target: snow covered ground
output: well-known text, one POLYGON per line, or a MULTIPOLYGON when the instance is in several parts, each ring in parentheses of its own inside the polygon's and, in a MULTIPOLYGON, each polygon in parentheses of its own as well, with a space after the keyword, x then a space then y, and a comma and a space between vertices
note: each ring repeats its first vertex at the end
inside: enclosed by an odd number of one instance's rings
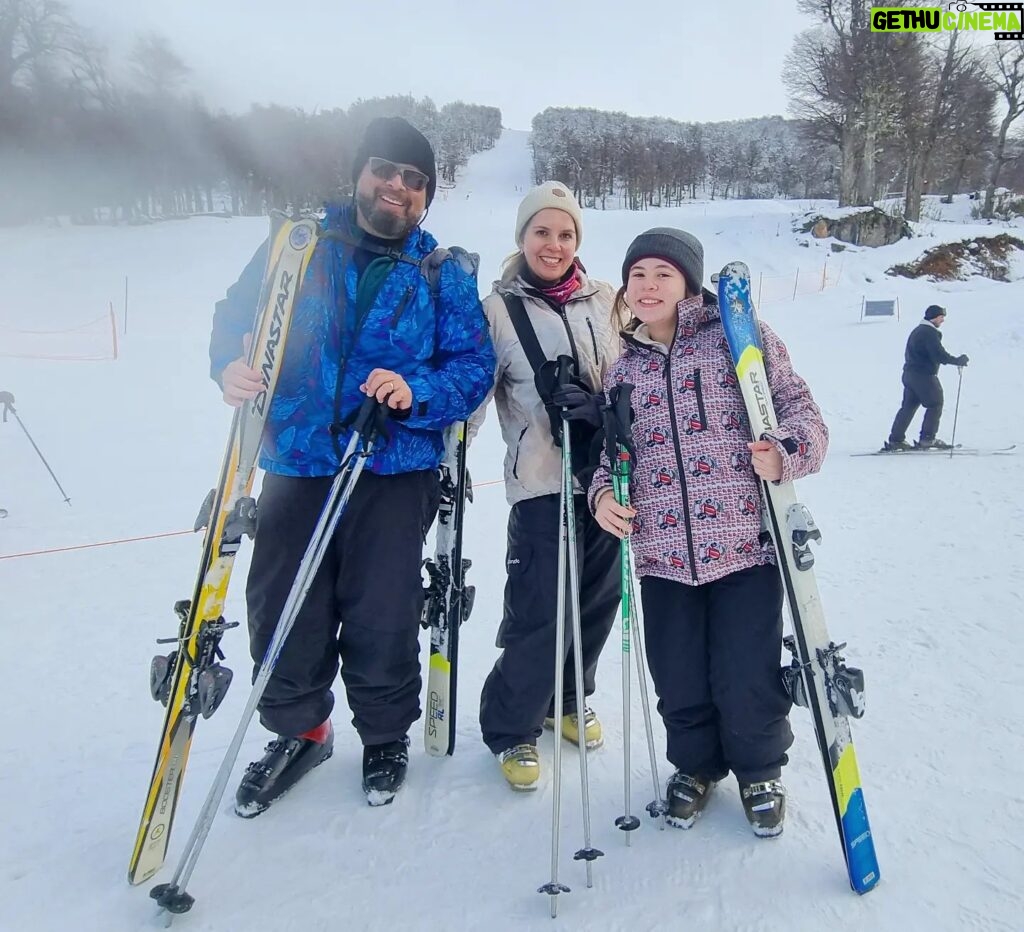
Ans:
MULTIPOLYGON (((1006 227, 932 220, 915 241, 832 256, 827 246, 791 231, 811 203, 718 201, 644 213, 587 211, 582 256, 591 274, 617 282, 622 254, 633 235, 653 225, 682 225, 705 242, 708 273, 738 257, 769 277, 843 263, 838 286, 764 309, 816 394, 832 430, 831 450, 822 473, 800 487, 825 536, 817 561, 830 629, 867 676, 868 712, 854 732, 884 882, 865 898, 849 892, 808 716, 795 709, 787 833, 777 842, 758 841, 748 831, 733 782, 725 782, 700 823, 689 833, 643 825, 628 849, 613 822, 622 811, 620 660, 614 635, 606 650, 593 703, 606 725, 607 744, 590 758, 593 840, 607 855, 594 865, 594 890, 570 855, 582 844, 576 752, 564 755, 561 879, 572 887, 553 923, 537 887, 549 878, 550 766, 535 795, 513 796, 479 738, 476 704, 500 617, 506 508, 500 483, 502 448, 493 413, 470 456, 478 496, 468 512, 466 550, 478 592, 474 616, 463 630, 458 753, 440 761, 423 755, 417 725, 408 783, 392 807, 370 811, 359 789, 360 746, 339 701, 335 757, 265 816, 247 823, 222 810, 190 886, 198 904, 175 927, 194 930, 474 929, 979 930, 1022 928, 1024 736, 1020 721, 1024 524, 1022 457, 851 458, 882 443, 899 400, 903 343, 927 303, 947 305, 946 347, 972 357, 963 379, 957 439, 979 448, 1024 442, 1024 421, 1012 386, 1024 347, 1024 285, 980 280, 941 285, 884 277, 883 270, 939 242, 1006 227), (863 297, 900 297, 903 319, 857 322, 863 297)), ((146 887, 134 890, 124 879, 163 712, 148 696, 148 666, 157 639, 176 631, 171 605, 190 591, 201 541, 188 534, 94 547, 84 545, 186 530, 218 469, 230 413, 207 377, 206 346, 212 307, 266 233, 264 220, 206 218, 137 228, 0 230, 1 325, 50 330, 98 316, 130 280, 130 315, 118 362, 73 363, 0 358, 0 389, 15 393, 19 413, 73 500, 65 505, 13 418, 0 429, 0 556, 0 718, 6 746, 0 777, 0 930, 121 931, 152 927, 155 911, 146 887)), ((527 134, 507 133, 495 149, 474 157, 456 188, 438 197, 426 224, 442 241, 481 252, 483 291, 512 245, 515 208, 531 177, 527 134)), ((239 677, 220 712, 198 726, 165 881, 244 705, 247 649, 240 631, 223 644, 239 677)), ((640 811, 652 795, 634 687, 633 808, 640 811)), ((243 619, 244 549, 229 601, 229 617, 243 619)), ((252 727, 237 767, 260 755, 267 735, 252 727)), ((948 403, 941 436, 950 438, 956 371, 943 371, 948 403)), ((539 743, 548 766, 552 738, 539 743)))

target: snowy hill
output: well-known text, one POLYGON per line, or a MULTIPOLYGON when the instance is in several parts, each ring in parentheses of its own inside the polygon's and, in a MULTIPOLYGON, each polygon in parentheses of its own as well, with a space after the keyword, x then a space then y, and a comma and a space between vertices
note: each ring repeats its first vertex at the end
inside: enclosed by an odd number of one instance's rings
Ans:
MULTIPOLYGON (((787 829, 778 842, 758 841, 748 830, 731 779, 690 833, 644 825, 628 849, 613 822, 622 811, 622 724, 618 638, 609 638, 592 703, 605 723, 606 745, 590 758, 593 841, 607 854, 594 865, 594 890, 570 855, 582 844, 575 751, 564 754, 561 879, 572 887, 554 924, 536 888, 549 878, 551 735, 541 738, 542 788, 528 797, 511 794, 478 735, 479 686, 493 662, 504 578, 503 452, 493 411, 470 455, 478 495, 468 512, 466 546, 478 599, 462 637, 458 747, 452 759, 427 758, 416 726, 408 782, 393 806, 371 811, 359 791, 360 746, 339 700, 335 756, 271 811, 250 823, 222 810, 189 888, 198 904, 174 925, 181 930, 494 929, 918 930, 1008 930, 1022 928, 1024 733, 1020 726, 1024 519, 1022 458, 1011 457, 852 458, 881 444, 898 405, 904 340, 929 302, 947 305, 946 348, 972 357, 963 379, 957 439, 980 448, 1024 443, 1024 417, 1009 389, 1024 346, 1024 285, 974 280, 939 286, 884 276, 883 270, 939 242, 1004 228, 933 220, 913 242, 835 254, 791 229, 810 203, 717 201, 643 213, 586 211, 582 257, 591 275, 616 282, 629 239, 650 225, 682 225, 705 241, 708 273, 739 257, 769 281, 839 281, 825 290, 764 303, 763 315, 785 340, 832 428, 825 469, 800 487, 825 536, 816 563, 830 629, 867 677, 867 716, 853 727, 884 881, 863 899, 849 892, 808 715, 794 709, 787 829), (900 297, 903 319, 857 322, 862 296, 900 297)), ((201 542, 186 531, 218 470, 230 414, 207 374, 206 348, 213 305, 266 234, 264 220, 203 218, 142 228, 0 230, 1 326, 22 331, 67 328, 121 306, 125 275, 130 279, 129 318, 116 363, 6 359, 0 343, 0 389, 15 393, 19 413, 73 501, 66 506, 15 422, 0 425, 0 571, 2 717, 8 749, 0 773, 0 930, 119 932, 153 927, 154 904, 123 880, 163 713, 148 695, 148 665, 157 639, 176 633, 172 603, 190 592, 201 542)), ((425 224, 443 242, 480 252, 484 292, 511 250, 516 204, 531 180, 528 134, 507 132, 492 150, 474 156, 455 189, 440 193, 425 224)), ((199 723, 164 881, 168 877, 245 703, 247 662, 245 635, 234 630, 222 645, 238 677, 220 711, 199 723)), ((634 685, 633 808, 639 811, 652 796, 634 685)), ((244 621, 245 546, 229 598, 228 618, 244 621)), ((957 372, 946 367, 943 437, 950 436, 957 372)), ((259 755, 268 736, 252 727, 237 769, 259 755)))

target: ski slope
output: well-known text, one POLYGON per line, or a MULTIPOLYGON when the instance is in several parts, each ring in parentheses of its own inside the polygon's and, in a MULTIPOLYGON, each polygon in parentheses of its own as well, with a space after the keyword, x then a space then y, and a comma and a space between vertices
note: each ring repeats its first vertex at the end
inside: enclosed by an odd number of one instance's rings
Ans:
MULTIPOLYGON (((607 744, 590 758, 593 843, 607 854, 595 864, 593 890, 571 855, 582 843, 576 751, 564 754, 561 880, 571 886, 553 923, 538 888, 550 875, 551 734, 539 740, 544 769, 538 793, 514 796, 478 736, 478 689, 494 660, 504 578, 503 450, 493 411, 469 455, 477 500, 468 508, 465 547, 477 593, 474 615, 462 631, 458 744, 454 758, 429 759, 415 725, 408 783, 392 806, 370 810, 358 786, 361 750, 339 693, 335 756, 258 820, 240 821, 225 802, 189 887, 197 906, 174 924, 181 930, 629 930, 1012 930, 1022 928, 1024 733, 1020 726, 1024 518, 1022 457, 850 457, 882 443, 899 402, 903 342, 927 303, 947 305, 946 347, 972 357, 963 381, 956 440, 981 448, 1024 442, 1024 418, 1010 387, 1024 349, 1024 285, 974 280, 944 285, 885 278, 884 269, 937 243, 1004 227, 928 220, 917 239, 877 250, 852 248, 839 255, 791 229, 807 202, 717 201, 641 213, 586 211, 581 257, 592 275, 615 282, 630 238, 650 225, 681 225, 704 240, 707 275, 734 258, 769 277, 843 269, 837 286, 762 308, 817 397, 832 432, 823 473, 798 485, 825 536, 816 563, 831 634, 867 676, 867 716, 853 727, 883 881, 862 899, 849 891, 808 715, 794 709, 787 830, 777 842, 752 837, 732 781, 723 782, 701 821, 688 833, 644 824, 628 848, 613 823, 623 806, 619 637, 608 639, 592 704, 604 722, 607 744), (862 296, 900 298, 903 319, 857 322, 862 296)), ((125 875, 163 713, 147 692, 155 638, 175 635, 174 601, 190 593, 202 540, 186 532, 217 472, 231 415, 208 376, 206 350, 212 307, 266 234, 266 220, 202 218, 137 228, 0 229, 0 326, 41 330, 67 327, 122 305, 125 275, 129 280, 129 315, 117 362, 50 362, 0 357, 0 389, 14 392, 19 413, 73 501, 67 507, 13 419, 0 430, 0 587, 0 713, 7 750, 0 774, 0 931, 123 932, 154 927, 155 911, 146 887, 129 888, 125 875)), ((442 241, 480 252, 484 293, 512 246, 515 211, 532 171, 527 133, 506 132, 496 147, 473 158, 454 189, 439 193, 425 225, 442 241)), ((237 678, 218 714, 199 723, 167 867, 155 880, 167 880, 237 721, 246 696, 247 646, 240 630, 222 644, 237 678)), ((652 794, 635 683, 632 756, 633 810, 640 813, 652 794)), ((244 621, 245 545, 228 602, 228 618, 244 621)), ((232 786, 269 737, 255 724, 247 737, 232 786)), ((942 370, 948 405, 940 436, 950 439, 957 371, 942 370)), ((670 773, 656 721, 661 781, 670 773)))

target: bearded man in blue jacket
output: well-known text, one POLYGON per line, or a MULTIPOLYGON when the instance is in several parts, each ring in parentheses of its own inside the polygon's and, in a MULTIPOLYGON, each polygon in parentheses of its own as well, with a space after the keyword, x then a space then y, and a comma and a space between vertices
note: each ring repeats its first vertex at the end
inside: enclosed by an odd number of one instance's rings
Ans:
MULTIPOLYGON (((236 794, 235 811, 244 818, 257 815, 333 752, 331 685, 340 669, 355 727, 364 746, 362 785, 370 805, 389 804, 406 777, 409 728, 420 715, 419 623, 423 599, 420 569, 425 535, 437 512, 444 427, 465 418, 483 401, 493 381, 495 357, 478 294, 475 269, 463 251, 439 251, 435 239, 419 226, 436 190, 436 162, 428 140, 403 118, 378 118, 368 126, 353 163, 354 194, 350 202, 328 204, 322 232, 300 288, 264 436, 260 465, 266 472, 259 501, 256 534, 246 594, 252 659, 261 663, 350 436, 346 421, 371 394, 392 410, 388 439, 378 444, 361 475, 259 705, 262 724, 277 735, 260 761, 250 764, 236 794)), ((262 388, 259 373, 247 365, 245 353, 270 245, 264 244, 216 308, 210 347, 211 373, 229 404, 239 406, 262 388)))

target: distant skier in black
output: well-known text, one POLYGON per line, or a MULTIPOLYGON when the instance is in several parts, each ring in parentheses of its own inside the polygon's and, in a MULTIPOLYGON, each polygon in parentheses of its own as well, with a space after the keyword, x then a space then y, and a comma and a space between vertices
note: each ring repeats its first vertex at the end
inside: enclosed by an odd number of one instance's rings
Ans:
POLYGON ((893 422, 889 437, 882 450, 889 452, 897 452, 916 449, 950 449, 950 444, 936 438, 943 405, 943 391, 938 376, 939 365, 946 364, 964 367, 969 363, 968 355, 952 356, 942 347, 942 337, 939 330, 946 318, 946 308, 932 304, 926 309, 923 321, 911 332, 906 345, 902 382, 904 389, 901 406, 893 422), (912 446, 906 442, 905 433, 920 406, 926 408, 919 440, 912 446))

